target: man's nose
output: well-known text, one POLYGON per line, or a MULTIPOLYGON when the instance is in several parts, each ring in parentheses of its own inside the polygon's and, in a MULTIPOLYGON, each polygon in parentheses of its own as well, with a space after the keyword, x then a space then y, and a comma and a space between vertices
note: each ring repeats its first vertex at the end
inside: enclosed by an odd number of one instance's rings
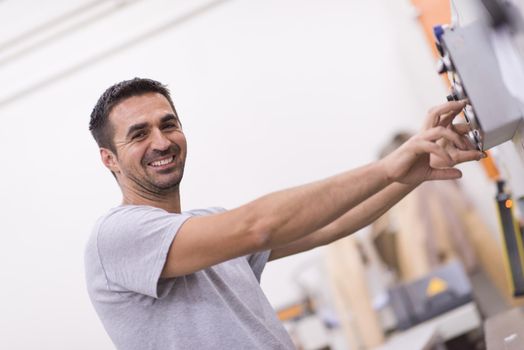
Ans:
POLYGON ((158 150, 163 151, 169 148, 171 144, 171 142, 170 141, 162 131, 158 129, 155 129, 152 134, 151 137, 152 137, 151 142, 151 148, 154 149, 158 150))

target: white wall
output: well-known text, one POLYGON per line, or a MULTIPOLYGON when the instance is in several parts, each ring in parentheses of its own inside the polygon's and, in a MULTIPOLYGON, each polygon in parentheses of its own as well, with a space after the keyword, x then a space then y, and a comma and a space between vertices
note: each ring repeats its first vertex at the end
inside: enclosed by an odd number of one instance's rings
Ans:
MULTIPOLYGON (((429 105, 441 101, 444 91, 432 69, 431 59, 412 17, 388 0, 309 0, 227 1, 204 14, 89 65, 87 60, 114 46, 207 2, 198 0, 154 0, 137 2, 110 16, 0 68, 1 163, 2 167, 0 186, 1 206, 0 262, 2 281, 0 292, 0 349, 108 349, 113 348, 88 301, 83 274, 83 247, 95 219, 121 200, 117 185, 99 161, 96 146, 87 129, 90 111, 102 91, 114 82, 136 76, 156 78, 170 85, 188 139, 189 155, 182 191, 184 209, 219 205, 230 209, 267 192, 317 179, 370 162, 391 133, 400 128, 417 129, 429 105), (6 105, 6 98, 52 75, 81 63, 73 73, 6 105), (413 43, 399 44, 398 37, 413 37, 413 43)), ((262 283, 272 304, 277 307, 293 301, 299 294, 289 278, 303 261, 317 258, 318 251, 269 264, 262 283)), ((41 13, 57 13, 82 1, 51 0, 44 10, 41 2, 27 0, 0 2, 0 17, 14 29, 1 35, 3 39, 45 17, 41 13)))

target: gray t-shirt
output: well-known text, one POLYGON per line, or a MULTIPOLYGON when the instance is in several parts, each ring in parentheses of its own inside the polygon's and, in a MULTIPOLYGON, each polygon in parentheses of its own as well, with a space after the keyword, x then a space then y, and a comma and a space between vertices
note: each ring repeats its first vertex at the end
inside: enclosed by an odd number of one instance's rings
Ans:
POLYGON ((159 279, 171 244, 181 225, 192 216, 213 214, 224 210, 219 207, 173 214, 155 207, 124 205, 115 208, 98 220, 86 247, 85 256, 86 277, 89 296, 107 332, 118 349, 271 349, 294 349, 293 344, 262 291, 259 284, 261 274, 269 255, 268 251, 236 258, 188 275, 171 279, 159 279))

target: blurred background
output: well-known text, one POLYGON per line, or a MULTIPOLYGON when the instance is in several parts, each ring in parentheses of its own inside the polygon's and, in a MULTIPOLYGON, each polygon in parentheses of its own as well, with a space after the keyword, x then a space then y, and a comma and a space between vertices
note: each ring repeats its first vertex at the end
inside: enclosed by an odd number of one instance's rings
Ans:
MULTIPOLYGON (((0 0, 0 130, 2 171, 0 177, 1 218, 0 251, 0 349, 110 349, 114 348, 90 304, 84 281, 83 248, 96 218, 121 202, 119 187, 100 161, 97 147, 88 130, 89 115, 100 94, 113 83, 135 77, 149 77, 169 85, 188 140, 188 158, 181 188, 183 209, 217 206, 233 208, 269 192, 312 181, 374 161, 397 130, 416 132, 421 126, 429 108, 445 101, 447 87, 435 71, 435 59, 418 19, 419 11, 409 0, 218 0, 109 0, 103 1, 81 0, 0 0)), ((300 348, 316 342, 314 347, 351 348, 336 312, 325 268, 326 247, 267 264, 261 284, 275 310, 284 311, 316 296, 315 314, 324 327, 315 340, 305 340, 297 327, 303 310, 291 316, 281 315, 300 348)), ((494 188, 477 163, 460 166, 465 175, 460 184, 492 233, 499 227, 493 205, 494 188)), ((368 236, 371 229, 364 229, 355 236, 368 236)), ((386 280, 378 275, 371 275, 374 282, 386 280)))

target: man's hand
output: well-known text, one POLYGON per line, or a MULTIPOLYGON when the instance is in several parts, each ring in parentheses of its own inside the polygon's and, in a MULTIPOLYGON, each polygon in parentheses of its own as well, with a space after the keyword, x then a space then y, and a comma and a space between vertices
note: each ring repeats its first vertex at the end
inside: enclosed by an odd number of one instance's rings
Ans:
POLYGON ((460 170, 453 168, 456 164, 473 160, 478 160, 483 157, 483 153, 473 149, 473 147, 464 135, 468 130, 466 125, 452 124, 454 119, 466 105, 464 101, 444 103, 430 110, 427 119, 425 129, 411 138, 389 155, 381 160, 388 178, 394 181, 406 184, 417 184, 427 180, 440 180, 461 178, 460 170))

